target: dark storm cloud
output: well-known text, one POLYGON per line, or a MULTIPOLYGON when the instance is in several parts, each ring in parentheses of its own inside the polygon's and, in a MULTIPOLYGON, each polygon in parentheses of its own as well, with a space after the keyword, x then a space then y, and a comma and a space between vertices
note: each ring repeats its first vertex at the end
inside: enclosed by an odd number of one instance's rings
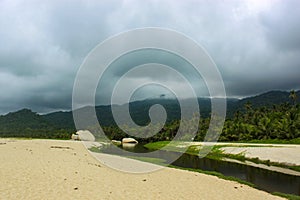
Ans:
MULTIPOLYGON (((27 107, 39 112, 48 112, 53 110, 70 109, 73 84, 77 70, 88 52, 100 42, 114 34, 134 28, 149 26, 169 28, 179 31, 192 38, 206 49, 219 68, 225 83, 226 91, 229 96, 245 96, 275 89, 287 90, 300 88, 299 76, 300 72, 300 3, 296 0, 277 0, 217 1, 175 1, 171 0, 161 1, 116 0, 88 1, 11 1, 5 0, 0 2, 0 113, 4 113, 22 108, 27 107)), ((166 74, 159 74, 155 77, 151 76, 135 74, 128 79, 128 85, 139 84, 144 78, 153 79, 165 79, 171 83, 181 85, 166 74)), ((106 76, 107 84, 113 80, 117 80, 123 72, 116 69, 106 76)), ((203 95, 206 93, 205 84, 191 81, 203 95)), ((109 103, 109 97, 105 96, 106 91, 101 91, 99 103, 109 103)))
POLYGON ((300 1, 294 0, 287 0, 279 4, 275 4, 269 12, 262 13, 261 18, 262 23, 266 29, 265 33, 268 41, 273 45, 279 49, 290 50, 300 50, 300 28, 299 30, 300 24, 300 1))

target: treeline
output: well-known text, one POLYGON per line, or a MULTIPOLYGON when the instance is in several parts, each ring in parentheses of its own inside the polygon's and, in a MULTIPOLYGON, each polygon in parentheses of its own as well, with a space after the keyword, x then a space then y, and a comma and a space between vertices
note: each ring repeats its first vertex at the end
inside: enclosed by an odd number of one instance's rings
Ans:
MULTIPOLYGON (((274 139, 285 140, 291 140, 296 138, 300 138, 300 107, 296 91, 291 91, 289 95, 283 92, 271 92, 252 98, 252 103, 242 100, 241 102, 231 101, 228 103, 237 103, 238 109, 226 118, 219 140, 220 141, 239 141, 262 140, 274 139), (275 104, 272 106, 266 103, 264 106, 259 106, 262 98, 268 100, 272 97, 276 97, 280 96, 284 96, 278 99, 285 99, 286 103, 275 104), (240 106, 242 101, 244 104, 240 106)), ((74 125, 71 112, 59 112, 46 115, 40 115, 28 109, 24 109, 0 117, 0 137, 20 137, 43 138, 69 139, 72 133, 76 131, 74 125)), ((111 139, 120 140, 125 137, 131 137, 132 134, 137 135, 136 139, 141 142, 150 142, 166 140, 172 140, 177 134, 181 121, 175 119, 165 124, 161 130, 161 124, 156 124, 145 128, 141 131, 125 126, 122 128, 127 130, 128 135, 120 128, 116 126, 104 126, 103 129, 106 136, 111 139)), ((187 134, 182 130, 180 134, 182 140, 204 141, 210 122, 209 116, 201 118, 195 137, 187 134)), ((138 116, 148 115, 148 107, 157 101, 151 102, 139 102, 133 103, 136 112, 142 110, 144 115, 131 113, 134 117, 133 118, 138 124, 142 124, 149 119, 138 120, 138 116)), ((175 104, 167 100, 164 104, 169 105, 167 114, 174 117, 178 114, 175 110, 175 104)), ((100 130, 94 127, 89 127, 89 130, 97 136, 102 137, 100 130)), ((184 120, 188 127, 192 128, 196 124, 195 119, 184 120)), ((99 119, 101 126, 104 123, 99 119)), ((105 114, 100 117, 105 118, 105 114)))
POLYGON ((70 139, 71 137, 72 132, 68 130, 62 129, 47 129, 49 128, 37 129, 28 128, 24 129, 15 129, 7 131, 1 131, 0 133, 0 137, 8 137, 27 138, 34 138, 53 139, 70 139))
MULTIPOLYGON (((244 108, 235 112, 234 116, 226 119, 220 136, 218 141, 240 141, 263 140, 275 139, 284 140, 289 140, 297 138, 300 138, 300 105, 296 103, 297 95, 293 90, 290 95, 291 101, 270 107, 262 106, 264 107, 254 108, 249 102, 245 103, 244 108)), ((172 140, 178 132, 180 121, 175 119, 174 121, 165 125, 159 132, 159 133, 151 137, 146 137, 153 134, 153 130, 157 129, 160 125, 158 124, 142 131, 136 139, 142 142, 150 142, 166 140, 172 140)), ((199 127, 196 135, 193 139, 188 135, 182 134, 182 139, 198 141, 203 141, 207 132, 210 122, 210 118, 202 118, 199 123, 199 127)), ((103 129, 107 137, 111 139, 120 140, 125 137, 130 136, 116 126, 111 126, 109 127, 104 127, 103 129)), ((100 136, 100 131, 92 127, 89 129, 100 136)), ((138 131, 131 128, 126 127, 129 132, 133 133, 138 131)), ((183 122, 193 125, 194 123, 193 118, 192 120, 183 122)))
POLYGON ((66 129, 60 128, 50 124, 42 118, 42 116, 28 109, 24 109, 13 113, 10 113, 5 116, 0 116, 0 137, 17 137, 36 138, 59 139, 68 139, 72 136, 70 135, 76 130, 72 129, 66 129))

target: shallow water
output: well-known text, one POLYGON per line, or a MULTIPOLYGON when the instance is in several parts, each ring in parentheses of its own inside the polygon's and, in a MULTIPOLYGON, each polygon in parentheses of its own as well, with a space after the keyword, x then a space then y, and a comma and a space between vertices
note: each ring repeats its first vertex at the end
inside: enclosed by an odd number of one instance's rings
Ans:
MULTIPOLYGON (((279 192, 298 195, 300 196, 300 176, 296 176, 268 170, 242 164, 224 161, 215 160, 206 158, 199 158, 198 156, 186 154, 182 154, 177 160, 172 163, 172 165, 180 167, 189 168, 199 169, 207 171, 215 171, 221 173, 226 176, 230 176, 238 178, 254 184, 260 189, 269 192, 279 192)), ((179 153, 159 150, 152 152, 151 157, 159 158, 163 159, 167 162, 171 160, 176 157, 178 157, 179 153)), ((146 153, 151 151, 145 148, 142 144, 138 144, 138 145, 130 147, 123 147, 124 150, 136 153, 146 153)), ((122 151, 118 149, 109 146, 101 150, 105 153, 117 154, 122 155, 122 151)))

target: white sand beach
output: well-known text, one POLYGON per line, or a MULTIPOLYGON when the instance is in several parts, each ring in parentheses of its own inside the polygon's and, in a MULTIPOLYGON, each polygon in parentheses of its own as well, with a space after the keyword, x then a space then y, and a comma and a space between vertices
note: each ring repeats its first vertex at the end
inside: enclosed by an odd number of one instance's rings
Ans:
POLYGON ((216 177, 194 172, 168 168, 145 174, 131 174, 117 171, 107 167, 95 159, 87 150, 81 142, 53 140, 28 140, 0 139, 0 199, 79 199, 190 199, 250 199, 276 200, 281 198, 236 182, 224 180, 216 177))

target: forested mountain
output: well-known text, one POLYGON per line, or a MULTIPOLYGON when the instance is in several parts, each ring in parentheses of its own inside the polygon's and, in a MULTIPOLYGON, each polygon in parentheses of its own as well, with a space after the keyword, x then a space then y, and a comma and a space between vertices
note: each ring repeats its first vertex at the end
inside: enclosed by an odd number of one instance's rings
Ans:
POLYGON ((35 113, 28 109, 23 109, 16 112, 10 113, 4 116, 0 116, 0 125, 2 128, 3 129, 5 125, 5 128, 10 129, 14 128, 22 130, 27 128, 40 129, 47 127, 47 122, 44 120, 43 120, 41 116, 36 113, 35 113), (15 125, 18 124, 18 126, 15 125))
MULTIPOLYGON (((181 115, 179 103, 176 99, 147 99, 147 100, 131 102, 132 103, 121 105, 122 107, 129 106, 132 119, 139 125, 144 125, 148 123, 150 119, 148 115, 149 109, 152 105, 157 104, 164 106, 168 115, 167 122, 170 122, 174 120, 179 119, 181 115)), ((232 118, 235 112, 239 110, 243 112, 245 103, 250 103, 253 108, 264 107, 262 106, 270 107, 275 104, 280 104, 288 102, 291 103, 291 98, 289 98, 289 92, 281 91, 271 91, 266 93, 251 97, 248 97, 240 100, 232 98, 227 99, 227 117, 232 118)), ((61 128, 74 128, 72 112, 55 112, 42 116, 46 121, 61 128)), ((104 126, 108 126, 115 125, 112 114, 111 110, 111 106, 106 105, 104 106, 96 106, 96 113, 99 120, 100 124, 104 126)), ((199 106, 202 119, 210 116, 211 107, 210 98, 199 98, 198 101, 199 106)), ((300 98, 300 90, 295 94, 300 98)), ((298 97, 297 101, 299 104, 300 100, 298 97)))
POLYGON ((62 139, 69 138, 69 133, 70 129, 61 129, 54 125, 49 124, 42 116, 28 109, 23 109, 17 112, 9 113, 4 116, 0 116, 0 137, 22 137, 45 138, 60 138, 62 139))
MULTIPOLYGON (((140 125, 144 125, 150 122, 149 113, 148 115, 150 107, 156 104, 160 104, 165 108, 167 115, 167 123, 168 123, 174 120, 180 119, 181 115, 180 107, 179 102, 175 99, 147 99, 147 100, 131 102, 129 104, 119 105, 113 105, 120 108, 118 109, 124 110, 124 108, 129 106, 130 115, 135 122, 140 125)), ((53 124, 62 128, 66 127, 70 128, 74 127, 72 112, 53 112, 55 113, 50 113, 41 117, 51 124, 53 124)), ((111 106, 107 105, 102 106, 96 106, 95 108, 97 116, 101 125, 106 126, 110 126, 115 125, 111 109, 111 106)), ((201 113, 201 117, 208 117, 210 114, 211 106, 210 99, 206 98, 199 98, 198 102, 201 113)), ((237 102, 237 99, 229 99, 227 104, 233 105, 234 102, 237 102)), ((91 107, 84 107, 86 108, 81 108, 81 110, 87 110, 91 107)), ((183 101, 190 101, 188 99, 183 101)))
MULTIPOLYGON (((230 101, 231 111, 235 111, 232 117, 227 117, 224 124, 219 140, 220 141, 245 141, 262 140, 274 142, 275 141, 293 143, 300 143, 300 104, 297 103, 297 93, 293 92, 289 93, 284 93, 287 95, 282 95, 283 99, 282 101, 277 99, 273 92, 261 95, 261 101, 258 96, 234 102, 230 101), (268 101, 264 104, 262 100, 268 99, 273 97, 272 101, 278 103, 270 105, 268 101), (257 102, 261 106, 252 105, 253 102, 257 102)), ((155 125, 145 132, 140 132, 131 129, 131 131, 139 134, 136 139, 143 142, 150 142, 166 140, 172 140, 177 134, 180 124, 180 120, 175 120, 170 123, 166 124, 158 133, 151 137, 144 137, 154 132, 150 130, 155 130, 155 125)), ((192 137, 194 141, 203 141, 206 136, 207 131, 210 125, 210 118, 202 118, 199 122, 198 130, 195 136, 189 135, 185 133, 181 135, 181 140, 191 140, 192 137)), ((129 136, 118 127, 114 126, 112 127, 105 127, 104 131, 107 137, 118 140, 129 136)), ((185 124, 191 127, 195 124, 195 120, 191 119, 189 120, 185 120, 185 124)), ((97 128, 91 128, 91 132, 97 132, 97 128)), ((215 140, 212 138, 205 138, 208 140, 215 140)))
MULTIPOLYGON (((69 138, 71 133, 75 131, 72 112, 55 112, 43 115, 35 113, 28 109, 24 109, 0 117, 0 137, 27 137, 62 138, 69 138)), ((268 112, 273 112, 274 109, 278 109, 278 106, 283 110, 284 104, 289 105, 296 104, 299 100, 300 92, 295 92, 295 99, 291 98, 289 92, 279 91, 271 91, 263 94, 238 100, 239 99, 227 99, 227 117, 228 119, 236 120, 237 113, 241 116, 243 116, 251 106, 252 111, 259 108, 268 112), (276 108, 272 105, 278 105, 277 107, 276 108)), ((137 124, 142 125, 148 124, 150 120, 148 115, 149 109, 152 105, 159 104, 163 106, 167 113, 167 124, 170 124, 177 120, 181 117, 179 102, 174 99, 149 99, 142 101, 135 101, 128 104, 118 106, 123 107, 129 106, 130 113, 132 118, 137 124)), ((107 106, 96 106, 96 113, 101 125, 107 127, 111 127, 115 125, 111 110, 111 106, 105 105, 107 106)), ((198 101, 202 119, 208 118, 210 115, 210 99, 206 98, 199 98, 198 101)), ((91 109, 86 107, 80 109, 91 109)), ((256 116, 260 116, 256 111, 256 116)))

